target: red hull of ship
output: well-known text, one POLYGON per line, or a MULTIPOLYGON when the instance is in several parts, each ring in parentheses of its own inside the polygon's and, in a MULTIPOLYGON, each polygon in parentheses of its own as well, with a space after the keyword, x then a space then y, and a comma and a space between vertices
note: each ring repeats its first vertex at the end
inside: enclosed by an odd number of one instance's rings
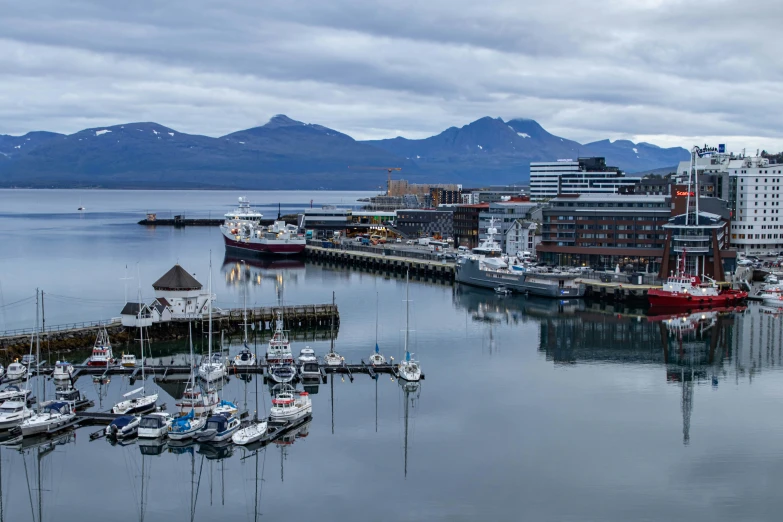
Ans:
POLYGON ((297 255, 302 253, 305 248, 305 244, 265 244, 240 242, 229 238, 224 235, 224 241, 227 248, 231 248, 255 252, 264 254, 281 255, 297 255))
POLYGON ((703 296, 679 293, 666 292, 661 290, 651 290, 647 292, 650 305, 654 307, 687 309, 692 308, 707 308, 724 307, 739 304, 747 298, 747 293, 738 291, 727 291, 715 296, 703 296))

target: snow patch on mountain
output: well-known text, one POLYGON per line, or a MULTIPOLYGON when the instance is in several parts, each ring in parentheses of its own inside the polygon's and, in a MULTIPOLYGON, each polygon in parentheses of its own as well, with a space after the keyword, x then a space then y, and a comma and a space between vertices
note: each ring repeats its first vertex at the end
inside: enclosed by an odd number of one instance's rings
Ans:
POLYGON ((101 130, 95 131, 95 136, 100 136, 104 134, 112 132, 112 131, 107 129, 103 129, 101 130))

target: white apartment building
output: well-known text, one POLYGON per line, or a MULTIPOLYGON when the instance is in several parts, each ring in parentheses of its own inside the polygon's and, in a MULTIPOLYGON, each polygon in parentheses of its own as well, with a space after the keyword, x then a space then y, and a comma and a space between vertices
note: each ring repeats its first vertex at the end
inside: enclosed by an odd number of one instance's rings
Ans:
POLYGON ((536 245, 540 242, 541 236, 536 234, 537 224, 533 222, 526 221, 518 219, 509 227, 505 235, 505 253, 510 256, 516 256, 521 253, 526 252, 530 253, 533 258, 535 258, 536 245))
POLYGON ((607 194, 618 193, 621 187, 632 187, 638 182, 638 178, 626 178, 623 173, 614 167, 606 166, 605 158, 599 157, 581 158, 575 161, 569 159, 546 162, 530 162, 530 194, 531 200, 539 201, 546 200, 556 197, 560 194, 607 194))
POLYGON ((739 250, 749 254, 756 254, 783 250, 783 216, 782 210, 783 176, 783 164, 773 164, 766 158, 756 156, 729 160, 727 167, 729 178, 729 200, 732 211, 731 236, 731 244, 739 250))

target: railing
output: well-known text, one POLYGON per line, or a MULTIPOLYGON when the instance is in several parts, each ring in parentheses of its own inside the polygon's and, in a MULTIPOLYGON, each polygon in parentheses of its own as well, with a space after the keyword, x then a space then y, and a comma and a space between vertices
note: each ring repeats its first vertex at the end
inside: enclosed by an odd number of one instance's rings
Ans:
MULTIPOLYGON (((103 320, 83 322, 55 325, 52 326, 48 325, 41 331, 41 335, 62 331, 87 328, 93 328, 103 326, 113 326, 121 322, 121 318, 116 317, 107 320, 103 320)), ((0 332, 0 337, 11 337, 34 334, 36 330, 35 328, 25 328, 21 329, 16 329, 0 332)))
POLYGON ((433 261, 443 261, 443 254, 448 253, 455 254, 455 251, 433 253, 429 251, 402 250, 382 245, 363 245, 346 243, 338 244, 334 244, 328 241, 308 240, 307 245, 339 251, 343 251, 366 252, 380 255, 419 259, 433 261))
POLYGON ((701 236, 679 235, 674 235, 673 238, 676 241, 710 241, 712 237, 708 236, 701 236))
POLYGON ((675 252, 687 252, 688 254, 693 253, 709 253, 710 249, 709 246, 702 246, 680 245, 674 245, 672 249, 675 252))

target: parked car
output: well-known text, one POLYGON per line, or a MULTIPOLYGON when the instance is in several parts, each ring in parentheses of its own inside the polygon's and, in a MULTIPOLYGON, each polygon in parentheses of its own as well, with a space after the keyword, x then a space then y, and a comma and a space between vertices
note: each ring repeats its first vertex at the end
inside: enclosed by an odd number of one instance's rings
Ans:
POLYGON ((402 239, 399 237, 397 237, 395 241, 397 243, 402 243, 402 239))
POLYGON ((772 251, 768 251, 767 254, 769 256, 777 256, 778 254, 776 252, 772 251))
POLYGON ((738 266, 749 266, 753 265, 753 261, 752 261, 749 259, 741 259, 737 262, 738 266))
POLYGON ((416 241, 414 240, 407 240, 406 243, 406 245, 415 245, 416 243, 416 241))

